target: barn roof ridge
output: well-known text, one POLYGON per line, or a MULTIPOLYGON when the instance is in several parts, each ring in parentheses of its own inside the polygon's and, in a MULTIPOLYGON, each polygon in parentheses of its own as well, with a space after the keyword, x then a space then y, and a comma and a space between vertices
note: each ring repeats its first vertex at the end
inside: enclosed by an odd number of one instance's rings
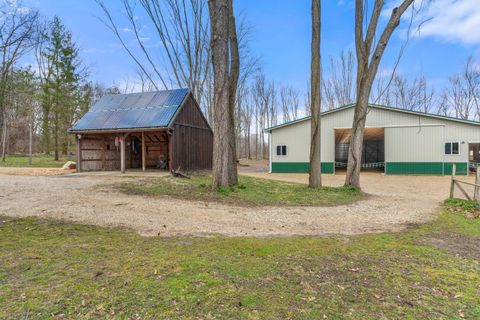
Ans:
MULTIPOLYGON (((383 105, 379 104, 369 103, 369 107, 374 108, 382 109, 390 111, 399 112, 422 116, 444 120, 458 122, 467 124, 480 126, 480 122, 472 120, 467 120, 454 117, 435 114, 426 112, 411 110, 395 107, 383 105)), ((308 116, 283 123, 278 125, 263 129, 264 132, 270 132, 273 130, 288 126, 305 121, 310 120, 312 116, 308 116)), ((322 116, 351 108, 355 106, 355 103, 351 103, 332 109, 321 112, 321 116, 322 116)))

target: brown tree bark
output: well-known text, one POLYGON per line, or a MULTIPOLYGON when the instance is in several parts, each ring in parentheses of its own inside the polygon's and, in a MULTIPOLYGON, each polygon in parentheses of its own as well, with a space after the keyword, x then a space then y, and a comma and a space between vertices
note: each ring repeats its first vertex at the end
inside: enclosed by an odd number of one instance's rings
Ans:
POLYGON ((312 32, 311 55, 311 133, 310 154, 309 187, 317 188, 321 186, 321 128, 320 121, 321 103, 321 55, 320 51, 321 39, 321 0, 312 0, 312 32))
POLYGON ((235 129, 234 120, 235 99, 239 70, 239 61, 238 48, 233 11, 232 0, 208 0, 211 25, 211 36, 212 60, 214 75, 214 105, 213 120, 214 142, 213 158, 212 187, 214 188, 231 186, 237 184, 236 149, 235 129))
POLYGON ((236 185, 238 182, 236 145, 235 122, 235 113, 237 89, 240 71, 240 61, 235 18, 233 10, 233 0, 228 0, 229 16, 229 38, 230 60, 229 88, 229 111, 228 132, 229 136, 228 141, 228 149, 229 153, 228 158, 225 164, 228 168, 229 181, 229 185, 236 185))
POLYGON ((348 153, 348 158, 347 171, 345 183, 346 186, 354 186, 360 188, 360 180, 361 158, 363 147, 364 130, 366 121, 369 99, 373 83, 377 73, 379 65, 389 41, 394 31, 398 26, 403 13, 411 6, 414 0, 403 0, 401 4, 393 9, 390 17, 376 45, 374 43, 378 25, 384 4, 384 0, 376 0, 371 15, 365 35, 364 34, 364 16, 365 0, 356 0, 355 7, 355 38, 357 61, 357 90, 356 103, 352 128, 352 135, 348 153))

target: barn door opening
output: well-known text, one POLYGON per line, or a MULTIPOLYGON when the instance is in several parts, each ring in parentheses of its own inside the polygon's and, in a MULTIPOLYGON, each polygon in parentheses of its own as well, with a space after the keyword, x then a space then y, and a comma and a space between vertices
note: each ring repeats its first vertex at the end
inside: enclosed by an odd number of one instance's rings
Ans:
POLYGON ((168 139, 167 134, 164 130, 160 132, 152 132, 136 133, 131 135, 131 146, 130 150, 131 154, 131 168, 141 169, 143 167, 142 158, 144 152, 145 158, 145 165, 146 169, 155 169, 168 170, 168 139), (144 140, 145 146, 142 146, 142 137, 144 140), (142 150, 143 147, 146 150, 142 150))
POLYGON ((480 166, 480 143, 469 143, 468 146, 469 149, 468 154, 468 158, 470 171, 475 171, 476 168, 480 166))
MULTIPOLYGON (((385 162, 385 157, 384 128, 366 128, 364 132, 364 137, 362 157, 361 162, 363 171, 373 171, 384 172, 385 162)), ((345 170, 348 160, 348 151, 351 139, 351 129, 335 129, 335 162, 336 172, 339 171, 345 170)))

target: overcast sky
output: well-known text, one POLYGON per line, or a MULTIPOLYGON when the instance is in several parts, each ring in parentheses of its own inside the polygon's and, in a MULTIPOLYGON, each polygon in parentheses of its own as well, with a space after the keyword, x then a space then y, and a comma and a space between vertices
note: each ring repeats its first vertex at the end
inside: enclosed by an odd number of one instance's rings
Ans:
MULTIPOLYGON (((432 5, 416 18, 423 23, 419 33, 415 32, 410 39, 398 71, 411 78, 422 72, 427 77, 428 81, 439 89, 445 85, 450 75, 460 70, 466 59, 470 54, 480 63, 480 0, 434 0, 432 5)), ((234 0, 236 13, 244 16, 252 28, 252 41, 251 45, 253 53, 261 57, 261 64, 268 78, 280 84, 289 84, 301 90, 305 90, 309 76, 310 28, 311 24, 310 11, 311 1, 305 0, 234 0)), ((120 84, 135 77, 135 67, 114 36, 97 18, 103 15, 93 0, 25 0, 24 4, 37 8, 47 17, 59 16, 70 30, 82 49, 82 57, 90 69, 92 79, 108 85, 113 83, 120 84)), ((330 55, 338 55, 341 51, 354 48, 353 30, 354 0, 323 0, 323 9, 322 52, 325 63, 330 55)), ((406 23, 404 23, 394 35, 381 68, 386 72, 391 68, 399 49, 406 39, 406 23)), ((116 8, 113 13, 121 15, 120 0, 105 0, 109 8, 116 8)))

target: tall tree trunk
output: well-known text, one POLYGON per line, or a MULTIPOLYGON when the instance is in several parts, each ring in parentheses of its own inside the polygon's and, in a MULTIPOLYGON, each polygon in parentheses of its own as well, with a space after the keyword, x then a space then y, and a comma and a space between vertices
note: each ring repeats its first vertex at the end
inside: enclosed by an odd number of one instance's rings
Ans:
POLYGON ((50 126, 49 128, 50 120, 50 115, 49 108, 43 105, 42 131, 42 140, 43 150, 46 155, 50 155, 50 126))
POLYGON ((7 120, 5 114, 3 118, 2 143, 2 162, 6 162, 6 149, 7 131, 7 120))
POLYGON ((58 126, 59 124, 58 115, 59 114, 55 113, 54 130, 54 160, 57 161, 59 160, 59 151, 58 134, 58 126))
POLYGON ((312 32, 311 55, 311 132, 310 155, 309 186, 315 188, 322 187, 321 178, 321 121, 320 117, 321 107, 321 55, 320 51, 321 39, 321 0, 312 0, 312 32))
POLYGON ((352 127, 352 134, 348 154, 348 160, 345 186, 354 186, 360 188, 360 179, 361 159, 363 148, 364 128, 365 128, 369 99, 373 83, 377 73, 379 65, 392 34, 399 24, 403 14, 415 0, 403 0, 401 4, 397 7, 393 8, 390 18, 385 27, 376 45, 374 43, 376 36, 378 24, 384 5, 384 0, 375 0, 374 5, 365 35, 364 37, 364 32, 365 0, 356 0, 355 7, 355 40, 357 60, 357 94, 352 127))
POLYGON ((247 131, 246 144, 247 150, 246 148, 247 157, 250 161, 251 160, 251 156, 250 137, 250 130, 251 124, 249 121, 247 131))
POLYGON ((229 107, 228 136, 229 134, 228 143, 229 154, 224 165, 228 166, 229 185, 235 185, 238 183, 237 164, 236 144, 235 123, 235 113, 236 97, 240 68, 240 61, 235 18, 233 10, 233 0, 228 0, 228 13, 229 23, 228 30, 230 61, 230 69, 228 82, 229 86, 229 107))
POLYGON ((29 120, 29 136, 28 155, 28 163, 31 167, 32 163, 32 147, 33 129, 33 110, 31 115, 30 113, 29 120))
POLYGON ((236 87, 238 79, 238 75, 237 71, 239 60, 235 55, 238 54, 238 47, 235 54, 236 35, 232 34, 231 21, 233 14, 232 0, 208 0, 211 25, 211 36, 212 60, 214 75, 214 117, 213 121, 214 137, 212 187, 217 188, 220 186, 227 187, 237 183, 237 172, 235 156, 236 149, 234 117, 234 96, 232 104, 232 93, 236 92, 236 87), (229 64, 229 59, 231 62, 231 67, 229 64))

